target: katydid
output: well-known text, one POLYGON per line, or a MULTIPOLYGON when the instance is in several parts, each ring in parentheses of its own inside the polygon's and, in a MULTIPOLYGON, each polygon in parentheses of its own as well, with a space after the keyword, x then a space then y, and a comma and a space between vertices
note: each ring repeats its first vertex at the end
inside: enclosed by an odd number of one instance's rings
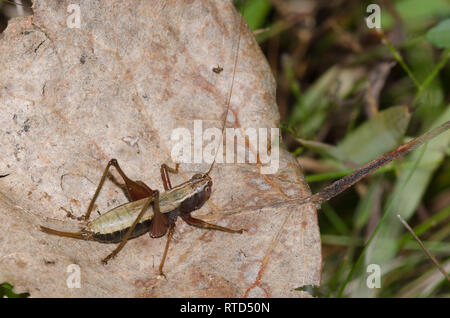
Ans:
MULTIPOLYGON (((106 263, 111 259, 115 257, 130 239, 149 233, 153 239, 168 234, 164 253, 159 268, 160 275, 164 275, 163 268, 172 236, 174 232, 176 219, 180 217, 190 225, 202 228, 224 231, 230 233, 243 233, 244 229, 232 229, 209 223, 191 216, 192 212, 201 208, 211 195, 212 180, 209 174, 214 165, 215 159, 206 173, 196 174, 189 180, 179 185, 172 187, 168 173, 177 173, 179 165, 172 169, 164 163, 161 167, 161 175, 165 192, 150 189, 143 181, 134 181, 127 177, 116 160, 112 159, 108 163, 86 213, 82 218, 87 222, 84 228, 78 232, 64 232, 41 226, 41 230, 49 234, 104 243, 119 243, 116 248, 101 262, 106 263), (125 183, 124 188, 130 202, 115 208, 90 221, 89 220, 93 207, 107 176, 110 166, 115 167, 125 183)), ((287 201, 294 201, 300 204, 312 203, 319 209, 321 204, 342 192, 373 171, 406 154, 426 141, 449 129, 450 121, 429 132, 372 161, 354 172, 339 180, 315 194, 303 199, 293 199, 287 201)), ((239 25, 239 33, 233 68, 231 85, 227 98, 225 116, 222 127, 223 134, 230 106, 236 67, 238 59, 239 47, 243 19, 241 15, 239 25)), ((219 71, 213 69, 218 75, 222 70, 222 66, 219 71)))

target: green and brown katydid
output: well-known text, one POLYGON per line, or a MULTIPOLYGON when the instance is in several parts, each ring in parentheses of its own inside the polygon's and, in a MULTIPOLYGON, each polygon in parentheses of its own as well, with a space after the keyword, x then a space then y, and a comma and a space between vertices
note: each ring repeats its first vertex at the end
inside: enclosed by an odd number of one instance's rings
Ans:
MULTIPOLYGON (((200 208, 211 197, 212 180, 209 174, 214 165, 214 161, 206 173, 194 175, 191 179, 177 186, 172 187, 168 173, 178 173, 178 166, 171 168, 164 164, 160 167, 165 192, 161 193, 157 190, 153 190, 141 181, 134 181, 127 177, 116 160, 112 159, 108 164, 103 174, 96 191, 83 218, 87 222, 83 229, 78 232, 64 232, 41 226, 41 230, 49 234, 85 240, 96 241, 104 243, 119 243, 112 253, 103 259, 104 263, 116 256, 130 239, 149 233, 152 238, 161 237, 167 233, 168 237, 159 269, 160 274, 164 276, 163 269, 169 246, 175 227, 176 219, 180 217, 189 224, 198 227, 223 231, 231 233, 242 233, 243 229, 235 230, 204 222, 191 216, 192 212, 200 208), (89 221, 95 202, 105 181, 111 166, 115 167, 125 182, 124 189, 131 202, 124 204, 109 211, 94 220, 89 221)), ((342 192, 373 171, 404 155, 423 143, 450 128, 450 121, 441 126, 401 146, 389 153, 376 159, 345 177, 337 181, 315 194, 303 199, 288 200, 300 204, 311 203, 320 208, 321 204, 342 192)), ((241 33, 239 32, 230 89, 227 98, 225 116, 223 120, 222 133, 223 133, 230 105, 235 71, 238 60, 239 45, 241 33)), ((239 25, 240 32, 243 24, 241 16, 239 25)))
MULTIPOLYGON (((79 232, 63 232, 41 226, 41 230, 49 234, 79 239, 96 241, 104 243, 120 243, 113 252, 103 259, 103 263, 116 256, 129 239, 140 236, 148 232, 152 238, 160 237, 168 233, 167 241, 159 269, 160 274, 164 275, 162 271, 170 242, 175 226, 175 222, 179 216, 188 224, 202 228, 218 230, 233 233, 243 233, 243 229, 235 230, 202 221, 191 216, 191 212, 201 208, 210 197, 211 193, 212 181, 209 175, 214 163, 210 167, 206 174, 195 174, 190 180, 172 188, 168 172, 174 173, 178 172, 178 164, 174 170, 163 163, 161 167, 161 176, 166 191, 160 195, 159 190, 152 190, 141 181, 133 181, 126 176, 114 158, 108 164, 86 213, 83 218, 88 221, 96 199, 108 174, 109 167, 114 166, 125 181, 125 188, 131 202, 124 204, 109 211, 89 223, 79 232), (151 204, 154 209, 149 209, 151 204)), ((374 160, 328 186, 319 192, 304 199, 295 199, 289 201, 296 201, 300 204, 312 203, 318 208, 325 202, 339 194, 375 170, 408 153, 419 146, 450 128, 450 120, 442 125, 418 137, 390 152, 374 160)))
POLYGON ((152 238, 157 238, 163 236, 168 232, 168 236, 166 245, 159 269, 161 275, 164 275, 162 270, 174 229, 176 220, 179 216, 190 225, 208 229, 213 229, 233 233, 242 233, 243 229, 235 230, 209 223, 191 216, 191 212, 201 208, 211 195, 212 180, 208 172, 204 174, 196 174, 189 180, 172 188, 168 172, 178 173, 178 164, 174 170, 163 163, 161 167, 161 174, 165 190, 161 195, 158 190, 153 190, 141 181, 134 181, 128 178, 120 167, 116 159, 111 159, 108 164, 86 213, 81 219, 88 221, 96 199, 107 176, 110 167, 114 166, 125 181, 124 188, 131 202, 124 204, 109 211, 97 218, 87 223, 85 227, 79 232, 63 232, 41 226, 41 230, 49 234, 104 243, 120 243, 112 253, 101 261, 106 264, 112 258, 116 256, 126 243, 130 239, 149 233, 152 238))
MULTIPOLYGON (((111 159, 106 167, 85 215, 81 219, 88 223, 78 232, 64 232, 42 226, 40 227, 43 232, 54 235, 104 243, 120 243, 102 262, 105 264, 111 259, 115 257, 124 246, 128 240, 148 233, 153 238, 161 237, 168 233, 167 241, 159 269, 160 275, 164 275, 163 267, 175 226, 176 219, 180 217, 190 225, 202 228, 218 230, 230 233, 243 233, 244 229, 235 230, 209 223, 191 216, 191 212, 201 208, 211 195, 212 182, 210 174, 215 162, 215 158, 205 174, 196 174, 189 180, 173 188, 168 173, 178 173, 179 163, 174 169, 163 163, 160 170, 165 192, 161 193, 157 190, 153 190, 141 181, 133 181, 124 173, 116 159, 111 159), (122 187, 130 202, 115 208, 90 221, 89 220, 94 204, 107 177, 111 166, 115 167, 125 183, 122 187)), ((244 21, 241 15, 239 22, 239 32, 230 89, 227 98, 225 115, 223 120, 222 131, 223 135, 230 106, 236 67, 238 59, 241 30, 244 21)))

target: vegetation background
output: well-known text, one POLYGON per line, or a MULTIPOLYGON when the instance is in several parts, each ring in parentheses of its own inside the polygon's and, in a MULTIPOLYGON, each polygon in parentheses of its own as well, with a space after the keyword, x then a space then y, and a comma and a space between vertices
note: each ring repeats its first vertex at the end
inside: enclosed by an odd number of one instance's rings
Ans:
MULTIPOLYGON (((278 84, 277 95, 283 131, 283 144, 298 160, 304 169, 307 181, 314 192, 363 164, 430 129, 450 119, 450 0, 325 1, 319 0, 236 0, 236 5, 246 19, 268 60, 278 84), (365 19, 373 12, 366 12, 371 3, 379 4, 381 29, 369 29, 365 19)), ((322 207, 319 217, 323 248, 323 274, 321 287, 309 289, 314 296, 325 297, 450 297, 450 283, 440 271, 450 271, 450 135, 447 133, 373 175, 322 207), (397 215, 408 222, 440 264, 436 266, 401 222, 397 215), (378 264, 381 271, 380 288, 367 288, 367 280, 371 273, 366 271, 370 264, 378 264)), ((32 13, 26 6, 19 14, 16 7, 7 1, 0 1, 0 33, 6 26, 7 20, 15 15, 32 13)), ((0 286, 0 297, 27 296, 14 294, 12 285, 5 283, 0 286)), ((30 5, 28 1, 21 1, 25 6, 30 5)))
MULTIPOLYGON (((437 125, 450 119, 449 95, 450 79, 450 2, 445 0, 357 1, 305 1, 249 0, 244 4, 238 4, 266 55, 278 84, 277 97, 281 115, 284 145, 295 155, 305 171, 307 181, 314 192, 352 170, 437 125), (366 11, 371 3, 379 4, 381 29, 369 29, 365 21, 374 11, 366 11)), ((450 283, 399 220, 398 214, 412 226, 414 230, 447 273, 450 269, 450 160, 448 160, 450 135, 446 135, 403 159, 366 179, 350 190, 323 206, 319 218, 323 247, 323 271, 322 286, 314 290, 314 295, 325 297, 450 297, 450 283), (380 288, 367 288, 366 281, 372 272, 366 273, 369 264, 379 264, 381 271, 380 288)))

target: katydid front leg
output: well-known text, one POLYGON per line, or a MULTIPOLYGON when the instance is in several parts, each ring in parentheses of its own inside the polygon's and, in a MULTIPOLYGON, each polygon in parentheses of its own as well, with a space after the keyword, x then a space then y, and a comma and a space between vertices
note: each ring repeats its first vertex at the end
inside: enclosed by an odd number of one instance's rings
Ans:
POLYGON ((180 216, 188 225, 195 226, 200 228, 217 230, 226 232, 231 233, 238 233, 242 234, 242 233, 247 230, 243 229, 236 230, 205 222, 205 221, 195 218, 190 215, 190 213, 188 213, 180 216))

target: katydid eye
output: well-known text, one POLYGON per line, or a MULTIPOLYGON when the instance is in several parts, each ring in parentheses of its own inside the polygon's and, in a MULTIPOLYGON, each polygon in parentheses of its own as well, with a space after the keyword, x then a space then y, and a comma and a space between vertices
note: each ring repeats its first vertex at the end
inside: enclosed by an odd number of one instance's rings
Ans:
POLYGON ((202 174, 196 173, 198 174, 193 175, 192 179, 201 179, 202 178, 202 174))

